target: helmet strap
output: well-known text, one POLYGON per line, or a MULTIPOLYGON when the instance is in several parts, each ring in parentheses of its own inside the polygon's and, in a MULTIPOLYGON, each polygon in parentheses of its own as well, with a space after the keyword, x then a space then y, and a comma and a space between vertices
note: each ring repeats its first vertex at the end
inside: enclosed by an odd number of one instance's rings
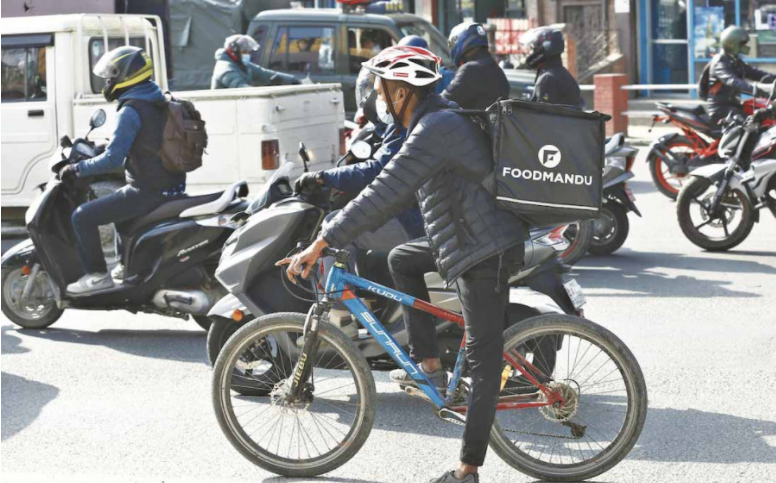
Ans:
POLYGON ((225 50, 229 57, 234 61, 238 63, 242 63, 241 59, 235 54, 231 48, 230 48, 225 49, 225 50))
POLYGON ((415 91, 415 86, 410 85, 409 92, 403 103, 403 105, 397 117, 394 107, 394 103, 391 98, 390 93, 388 89, 387 81, 381 77, 380 79, 384 95, 386 99, 386 103, 389 111, 393 118, 395 123, 401 124, 404 114, 415 91))

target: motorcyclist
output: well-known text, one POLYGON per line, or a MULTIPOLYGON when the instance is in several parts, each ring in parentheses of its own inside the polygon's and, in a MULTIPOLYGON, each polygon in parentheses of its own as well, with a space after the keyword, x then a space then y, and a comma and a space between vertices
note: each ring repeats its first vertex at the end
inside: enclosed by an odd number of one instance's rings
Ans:
MULTIPOLYGON (((307 277, 325 246, 344 247, 360 234, 378 227, 404 210, 416 199, 420 205, 435 267, 448 285, 455 285, 461 300, 467 335, 466 355, 472 383, 459 467, 439 477, 436 482, 477 482, 477 468, 483 464, 500 388, 501 358, 508 292, 506 285, 511 270, 522 264, 527 228, 516 216, 497 207, 492 196, 480 182, 493 169, 489 140, 484 132, 468 118, 450 111, 457 105, 433 93, 433 83, 439 80, 438 66, 441 59, 430 52, 416 48, 397 46, 386 49, 364 65, 379 77, 377 85, 379 100, 397 123, 407 128, 408 136, 402 148, 368 187, 325 227, 316 241, 296 256, 279 261, 278 265, 290 264, 287 274, 293 280, 297 274, 307 277)), ((410 335, 410 343, 423 371, 435 386, 444 391, 447 377, 439 359, 439 350, 433 326, 420 327, 405 318, 410 335)), ((404 373, 405 386, 414 382, 404 373)), ((402 290, 401 279, 395 283, 402 290)))
POLYGON ((510 86, 505 74, 488 50, 488 41, 486 33, 482 25, 477 23, 462 23, 452 29, 448 39, 448 44, 453 62, 457 68, 456 75, 441 95, 454 102, 464 109, 475 109, 484 110, 499 99, 509 98, 510 86))
POLYGON ((743 93, 757 97, 769 95, 772 89, 770 84, 775 79, 773 75, 749 65, 740 58, 740 54, 747 55, 749 51, 749 33, 743 28, 736 26, 729 26, 720 34, 721 51, 713 57, 702 75, 701 87, 701 96, 706 98, 710 117, 715 124, 726 117, 730 112, 743 113, 742 106, 738 96, 743 93), (707 74, 708 79, 705 83, 703 79, 707 74))
POLYGON ((537 71, 534 90, 530 101, 575 106, 584 106, 578 83, 571 74, 563 65, 561 56, 565 49, 565 43, 563 34, 560 30, 550 27, 539 27, 530 30, 521 36, 520 42, 529 53, 525 60, 526 66, 537 71))
POLYGON ((226 38, 223 48, 217 50, 215 54, 216 62, 211 82, 211 89, 236 88, 256 86, 278 85, 301 84, 293 75, 278 72, 264 68, 251 62, 251 54, 259 49, 259 44, 251 37, 247 35, 233 35, 226 38))
POLYGON ((102 249, 98 226, 114 223, 121 232, 120 223, 150 212, 167 201, 184 193, 186 184, 186 173, 173 173, 164 168, 159 154, 167 112, 165 98, 159 86, 151 80, 153 73, 153 60, 139 47, 123 46, 106 53, 94 67, 93 73, 107 82, 101 93, 109 103, 118 100, 118 117, 112 139, 102 154, 63 168, 59 174, 62 181, 112 172, 123 167, 126 173, 126 185, 114 193, 82 205, 73 212, 72 219, 79 258, 85 275, 67 287, 67 292, 72 295, 81 295, 111 288, 115 283, 108 272, 102 249))

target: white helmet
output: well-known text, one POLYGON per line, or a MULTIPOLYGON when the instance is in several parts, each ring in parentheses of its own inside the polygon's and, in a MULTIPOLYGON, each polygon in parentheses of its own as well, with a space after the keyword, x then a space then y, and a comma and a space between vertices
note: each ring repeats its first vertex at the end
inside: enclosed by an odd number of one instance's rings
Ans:
POLYGON ((402 81, 417 87, 429 86, 442 78, 438 70, 442 59, 426 49, 409 46, 393 46, 385 49, 367 62, 362 63, 363 67, 382 79, 402 81))

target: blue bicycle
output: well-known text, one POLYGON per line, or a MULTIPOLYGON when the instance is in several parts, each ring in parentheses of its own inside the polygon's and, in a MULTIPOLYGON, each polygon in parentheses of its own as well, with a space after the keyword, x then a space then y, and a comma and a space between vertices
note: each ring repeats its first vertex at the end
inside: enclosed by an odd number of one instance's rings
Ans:
MULTIPOLYGON (((212 395, 218 421, 227 438, 242 455, 262 468, 283 476, 304 477, 319 475, 340 467, 356 454, 367 439, 375 419, 376 389, 369 362, 340 330, 325 321, 335 299, 341 301, 371 336, 377 339, 398 366, 406 370, 417 384, 405 390, 430 402, 441 419, 459 424, 465 421, 469 388, 464 349, 459 353, 446 394, 440 394, 354 291, 359 290, 391 299, 463 326, 463 315, 448 311, 347 272, 347 252, 327 248, 323 253, 336 259, 325 286, 326 296, 306 314, 280 313, 263 316, 245 325, 228 340, 215 365, 212 395)), ((629 349, 612 332, 581 317, 554 314, 532 317, 509 328, 505 333, 500 395, 489 446, 511 466, 535 478, 554 481, 577 481, 597 476, 619 463, 635 445, 643 427, 647 409, 647 392, 641 369, 629 349)))

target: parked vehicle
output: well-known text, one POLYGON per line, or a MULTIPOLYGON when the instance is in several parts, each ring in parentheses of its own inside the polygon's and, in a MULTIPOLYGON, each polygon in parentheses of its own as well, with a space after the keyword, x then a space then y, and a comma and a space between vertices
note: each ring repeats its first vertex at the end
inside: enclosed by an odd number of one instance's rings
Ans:
POLYGON ((724 251, 733 248, 745 240, 753 228, 755 222, 760 222, 759 210, 767 207, 776 218, 776 127, 773 123, 774 117, 774 105, 769 103, 769 107, 757 110, 753 115, 746 118, 730 118, 726 121, 725 132, 720 141, 719 152, 723 162, 696 169, 691 174, 691 179, 682 189, 677 200, 677 218, 684 234, 693 244, 710 251, 724 251))
MULTIPOLYGON (((213 277, 222 245, 234 230, 228 219, 246 208, 247 183, 243 181, 234 183, 225 191, 201 196, 176 198, 165 203, 145 216, 132 220, 123 233, 124 265, 124 279, 111 289, 75 296, 66 293, 66 287, 83 275, 75 249, 76 242, 71 220, 74 210, 94 195, 89 177, 60 182, 56 174, 45 184, 25 215, 30 238, 14 246, 2 256, 2 312, 15 324, 27 329, 42 329, 56 322, 66 308, 97 310, 123 310, 158 314, 186 319, 191 316, 204 328, 209 327, 208 311, 226 292, 213 277)), ((65 135, 61 141, 61 149, 50 158, 49 171, 58 173, 63 166, 93 157, 102 150, 86 136, 73 141, 65 135)), ((101 108, 94 114, 90 123, 93 129, 102 125, 107 117, 101 108)))
MULTIPOLYGON (((262 193, 246 209, 244 223, 226 242, 215 275, 229 293, 210 310, 212 324, 208 334, 207 352, 210 362, 214 362, 223 346, 232 334, 242 326, 241 322, 271 313, 297 311, 306 312, 316 300, 314 284, 306 292, 282 279, 278 280, 279 271, 274 264, 278 260, 297 250, 299 245, 313 241, 328 210, 328 195, 293 195, 288 177, 294 165, 288 162, 267 185, 262 193)), ((541 313, 576 314, 584 303, 584 297, 576 281, 566 279, 564 266, 557 260, 556 253, 567 246, 560 229, 533 230, 531 240, 526 242, 525 267, 510 280, 510 325, 530 315, 541 313)), ((408 339, 400 306, 380 301, 374 307, 400 345, 407 347, 408 339)), ((427 274, 426 279, 432 301, 450 310, 460 310, 460 303, 454 288, 444 288, 444 283, 437 274, 427 274)), ((372 337, 363 334, 355 342, 361 352, 378 368, 391 363, 382 348, 372 337)), ((443 357, 454 361, 458 351, 461 334, 456 326, 440 322, 436 327, 447 350, 443 357)), ((358 258, 356 263, 362 271, 368 263, 379 266, 386 261, 358 258)), ((393 284, 388 276, 386 281, 387 265, 372 271, 384 274, 380 282, 386 285, 393 284)))
POLYGON ((621 247, 627 238, 629 231, 629 222, 627 213, 631 211, 641 216, 635 204, 635 197, 627 185, 627 181, 635 176, 631 170, 638 150, 624 143, 624 137, 622 133, 618 133, 610 139, 606 147, 606 163, 603 176, 603 190, 604 200, 601 210, 601 216, 594 220, 594 231, 589 251, 593 255, 606 255, 612 253, 621 247))
MULTIPOLYGON (((343 6, 343 9, 311 9, 269 10, 259 13, 252 21, 246 32, 260 44, 260 50, 253 55, 253 62, 263 67, 292 74, 301 79, 310 78, 313 82, 332 83, 341 83, 345 102, 345 109, 350 118, 357 110, 354 96, 356 79, 362 64, 383 48, 397 44, 400 39, 408 35, 418 35, 427 41, 431 51, 443 58, 443 65, 448 68, 455 68, 450 58, 447 40, 434 26, 421 17, 396 11, 383 14, 366 13, 363 8, 343 6)), ((529 99, 534 84, 535 72, 524 70, 505 69, 511 88, 510 97, 516 99, 529 99)))
MULTIPOLYGON (((653 181, 658 190, 670 199, 675 199, 684 183, 688 180, 688 174, 695 168, 719 162, 717 151, 722 127, 712 124, 703 106, 698 106, 690 108, 657 102, 656 107, 664 114, 653 116, 653 125, 658 122, 671 124, 680 129, 681 133, 671 133, 660 137, 651 144, 647 160, 653 181)), ((745 113, 750 116, 755 109, 766 107, 763 99, 747 99, 743 104, 745 113)))
MULTIPOLYGON (((116 115, 115 105, 109 106, 101 94, 104 81, 90 72, 105 51, 127 44, 143 47, 154 60, 154 80, 165 91, 169 89, 164 56, 164 41, 158 17, 134 15, 93 15, 87 14, 16 18, 2 23, 3 78, 2 89, 2 204, 5 229, 10 211, 15 211, 21 224, 25 210, 35 199, 35 188, 49 179, 47 161, 58 149, 57 140, 63 136, 83 137, 89 116, 96 108, 105 108, 109 122, 92 134, 93 139, 107 138, 111 133, 113 119, 116 115)), ((242 179, 257 190, 285 160, 296 155, 296 150, 303 137, 308 144, 313 162, 321 169, 331 166, 344 152, 344 114, 342 92, 338 84, 310 85, 176 92, 174 97, 194 102, 207 123, 209 143, 203 167, 188 176, 187 185, 190 193, 206 193, 229 186, 236 179, 242 179)), ((111 192, 124 184, 123 173, 99 177, 103 191, 111 192)))

